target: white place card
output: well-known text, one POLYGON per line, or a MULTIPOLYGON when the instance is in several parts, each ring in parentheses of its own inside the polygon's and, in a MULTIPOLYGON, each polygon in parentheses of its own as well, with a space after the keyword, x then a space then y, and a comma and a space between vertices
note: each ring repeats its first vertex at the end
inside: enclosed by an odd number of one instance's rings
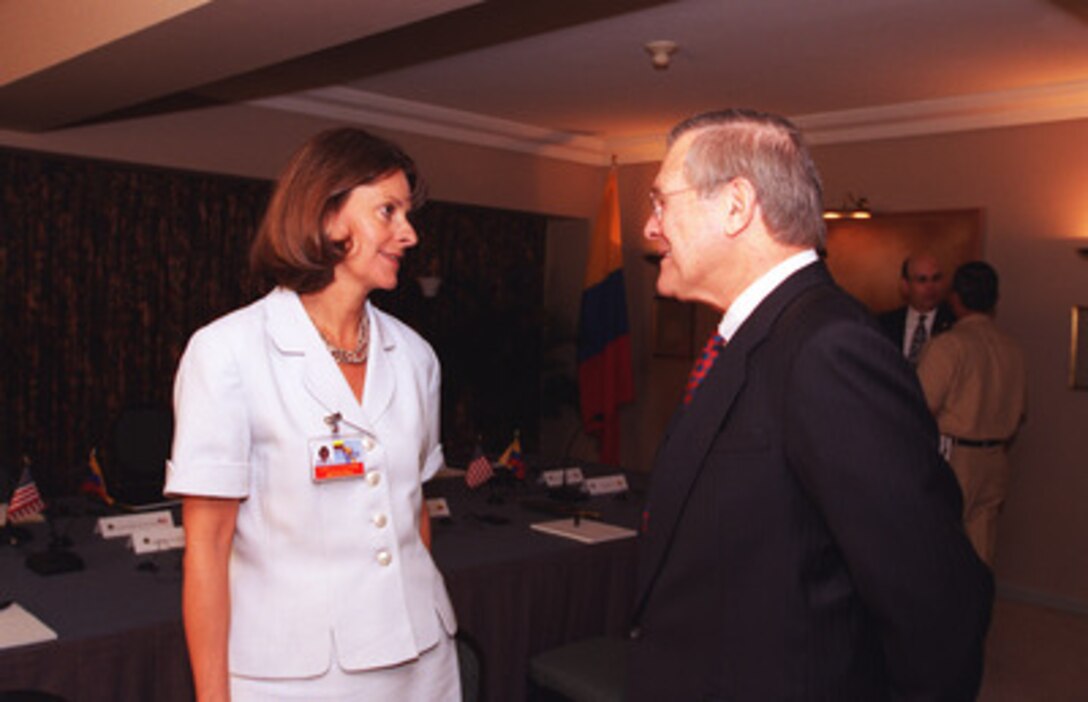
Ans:
POLYGON ((136 554, 142 554, 184 548, 185 542, 184 530, 181 526, 153 526, 139 529, 131 533, 130 537, 129 546, 136 554))
POLYGON ((579 485, 583 483, 584 477, 581 467, 570 467, 565 468, 546 470, 541 473, 541 478, 545 485, 550 488, 558 488, 563 486, 565 476, 565 481, 567 485, 579 485))
POLYGON ((451 513, 450 508, 446 499, 440 497, 438 498, 431 498, 426 500, 426 504, 429 516, 432 518, 447 518, 451 517, 451 513))
POLYGON ((615 474, 613 475, 591 478, 585 481, 585 489, 591 495, 605 495, 622 493, 628 491, 628 486, 625 475, 621 474, 615 474))
POLYGON ((141 529, 155 527, 174 526, 172 511, 166 510, 98 518, 96 525, 95 532, 106 538, 126 537, 141 529))

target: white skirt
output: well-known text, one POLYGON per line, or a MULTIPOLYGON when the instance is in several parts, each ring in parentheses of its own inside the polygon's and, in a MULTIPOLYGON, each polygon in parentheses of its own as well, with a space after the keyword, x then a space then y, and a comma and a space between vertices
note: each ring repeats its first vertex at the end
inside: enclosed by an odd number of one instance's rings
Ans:
POLYGON ((300 679, 274 679, 231 676, 231 702, 298 702, 303 699, 318 702, 369 702, 422 700, 440 702, 462 702, 456 644, 454 638, 442 635, 437 645, 423 652, 418 659, 390 667, 360 671, 346 671, 338 665, 334 646, 330 668, 322 676, 300 679))

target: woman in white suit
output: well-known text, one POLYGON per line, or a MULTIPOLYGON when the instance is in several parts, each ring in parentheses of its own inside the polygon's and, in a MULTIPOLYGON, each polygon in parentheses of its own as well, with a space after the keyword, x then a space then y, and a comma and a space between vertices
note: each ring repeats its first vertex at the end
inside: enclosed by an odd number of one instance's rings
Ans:
POLYGON ((337 129, 314 136, 292 159, 277 184, 250 256, 255 271, 273 278, 278 286, 263 298, 196 331, 181 360, 175 383, 176 435, 164 490, 183 499, 185 538, 183 616, 198 700, 460 700, 453 616, 442 578, 429 555, 429 522, 423 508, 421 484, 444 464, 439 437, 439 366, 432 348, 406 325, 373 307, 366 299, 372 290, 394 288, 403 256, 418 240, 407 217, 418 194, 415 165, 397 146, 357 129, 337 129))

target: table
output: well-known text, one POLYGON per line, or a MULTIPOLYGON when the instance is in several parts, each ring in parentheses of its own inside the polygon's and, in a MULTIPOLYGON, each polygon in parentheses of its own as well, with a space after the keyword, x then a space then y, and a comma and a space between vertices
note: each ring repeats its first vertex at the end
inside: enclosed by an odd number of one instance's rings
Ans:
MULTIPOLYGON (((524 700, 529 658, 542 650, 587 636, 625 631, 634 592, 635 539, 588 545, 532 531, 528 524, 558 517, 525 508, 525 499, 540 499, 544 489, 521 484, 469 490, 459 478, 434 480, 426 486, 426 495, 447 497, 453 517, 433 522, 433 555, 445 578, 461 629, 478 643, 484 657, 483 698, 503 702, 524 700)), ((87 567, 83 571, 43 577, 23 567, 26 554, 44 549, 49 540, 45 525, 33 525, 33 540, 17 548, 0 546, 0 600, 12 598, 56 630, 59 640, 0 651, 0 689, 36 688, 64 695, 70 702, 179 701, 192 700, 192 688, 180 617, 180 551, 137 557, 119 540, 105 540, 92 533, 96 517, 80 507, 54 521, 59 529, 69 534, 87 567)), ((601 513, 603 521, 635 528, 641 512, 641 491, 635 490, 628 498, 600 497, 575 505, 601 513)))

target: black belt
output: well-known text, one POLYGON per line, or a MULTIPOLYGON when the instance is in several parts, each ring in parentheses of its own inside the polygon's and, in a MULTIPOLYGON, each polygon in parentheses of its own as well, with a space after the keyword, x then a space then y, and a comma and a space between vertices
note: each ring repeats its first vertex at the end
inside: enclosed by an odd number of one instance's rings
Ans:
POLYGON ((976 448, 988 448, 1004 446, 1008 443, 1008 439, 970 439, 955 437, 949 437, 954 445, 976 448))

